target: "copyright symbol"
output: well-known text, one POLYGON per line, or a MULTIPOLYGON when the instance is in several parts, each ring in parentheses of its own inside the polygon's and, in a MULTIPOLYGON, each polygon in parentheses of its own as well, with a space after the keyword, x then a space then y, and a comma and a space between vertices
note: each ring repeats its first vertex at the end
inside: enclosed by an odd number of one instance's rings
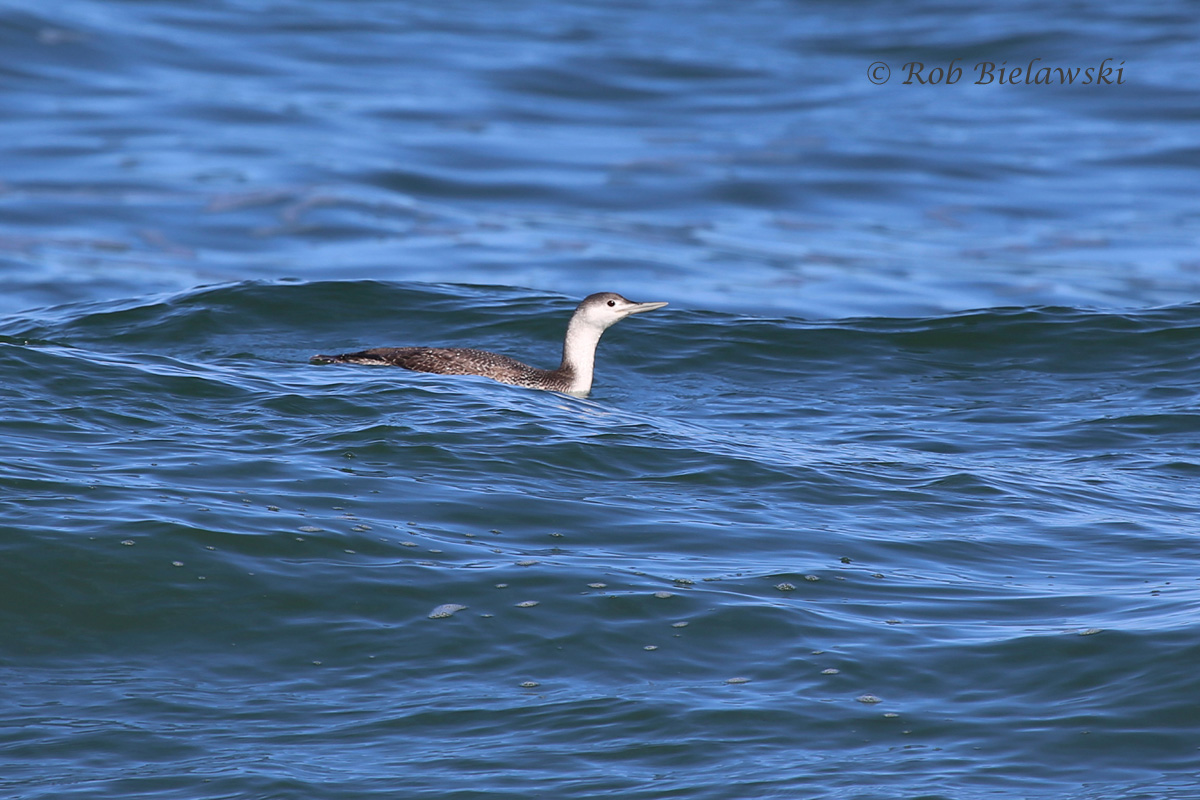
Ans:
POLYGON ((868 78, 873 84, 881 85, 887 83, 890 78, 890 68, 886 63, 879 61, 870 65, 867 72, 868 78))

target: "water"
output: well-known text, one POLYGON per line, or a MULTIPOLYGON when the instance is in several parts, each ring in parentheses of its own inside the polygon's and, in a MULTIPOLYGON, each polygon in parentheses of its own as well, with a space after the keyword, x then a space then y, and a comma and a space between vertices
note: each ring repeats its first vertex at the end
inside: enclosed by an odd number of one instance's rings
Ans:
POLYGON ((0 12, 0 403, 0 794, 23 800, 84 797, 181 798, 1200 798, 1197 607, 1200 329, 1194 12, 1181 2, 1125 9, 1018 4, 968 15, 938 4, 510 4, 158 2, 7 3, 0 12), (604 335, 592 397, 583 400, 467 378, 307 364, 308 355, 378 345, 474 345, 554 366, 567 316, 581 295, 603 289, 671 306, 621 323, 604 335), (1123 60, 1123 86, 903 86, 902 63, 949 61, 1083 66, 1123 60), (893 80, 873 86, 867 68, 887 61, 893 80))

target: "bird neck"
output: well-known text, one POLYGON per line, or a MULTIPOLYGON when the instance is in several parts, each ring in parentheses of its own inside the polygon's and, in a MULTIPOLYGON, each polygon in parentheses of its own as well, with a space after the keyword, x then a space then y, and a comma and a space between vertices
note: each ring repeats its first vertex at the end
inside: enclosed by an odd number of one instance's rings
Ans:
POLYGON ((595 354, 603 330, 583 323, 577 318, 572 318, 566 333, 563 350, 563 356, 559 372, 568 376, 571 382, 570 394, 585 394, 590 390, 593 379, 595 354))

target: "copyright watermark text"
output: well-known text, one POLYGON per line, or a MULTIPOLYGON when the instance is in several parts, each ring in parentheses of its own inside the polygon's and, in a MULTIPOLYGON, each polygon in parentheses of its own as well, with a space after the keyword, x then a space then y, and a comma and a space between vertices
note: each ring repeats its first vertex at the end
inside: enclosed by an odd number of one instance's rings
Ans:
MULTIPOLYGON (((1098 64, 1079 66, 1050 66, 1040 63, 1044 60, 1036 57, 1023 65, 1009 66, 1008 62, 979 61, 969 68, 960 65, 961 58, 953 60, 947 65, 930 65, 917 61, 910 61, 901 66, 898 74, 904 85, 954 85, 965 77, 972 78, 975 85, 1124 85, 1126 81, 1123 73, 1125 61, 1115 62, 1114 58, 1106 58, 1098 64)), ((880 61, 869 65, 867 72, 868 80, 881 86, 892 78, 892 69, 884 62, 880 61)))

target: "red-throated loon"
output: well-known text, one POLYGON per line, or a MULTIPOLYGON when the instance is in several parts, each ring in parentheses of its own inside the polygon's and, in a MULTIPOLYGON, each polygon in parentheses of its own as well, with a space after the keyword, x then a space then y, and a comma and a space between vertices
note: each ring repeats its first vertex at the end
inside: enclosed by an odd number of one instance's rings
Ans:
POLYGON ((503 355, 474 349, 417 347, 383 347, 345 354, 312 356, 311 362, 319 364, 340 363, 399 366, 414 371, 458 375, 480 375, 504 383, 583 396, 589 393, 593 379, 595 351, 602 335, 606 329, 628 316, 666 306, 666 302, 635 303, 615 293, 597 293, 587 297, 579 304, 570 320, 565 337, 561 366, 552 370, 539 369, 503 355))

